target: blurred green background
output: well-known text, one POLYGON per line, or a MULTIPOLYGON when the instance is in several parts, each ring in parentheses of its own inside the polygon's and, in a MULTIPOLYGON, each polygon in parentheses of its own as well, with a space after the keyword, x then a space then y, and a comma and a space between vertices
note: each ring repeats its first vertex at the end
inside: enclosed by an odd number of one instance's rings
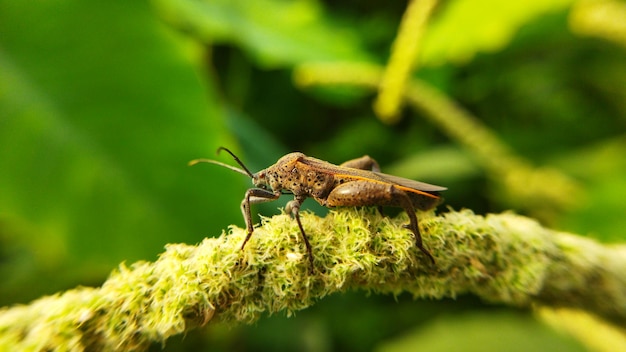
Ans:
MULTIPOLYGON (((119 263, 156 259, 166 243, 197 243, 207 236, 217 236, 230 224, 244 225, 238 205, 250 181, 231 171, 208 165, 187 167, 188 160, 204 156, 231 162, 226 155, 215 157, 217 146, 230 146, 254 172, 267 166, 294 149, 336 163, 366 154, 378 159, 384 171, 449 187, 445 202, 454 209, 469 208, 478 213, 513 211, 533 215, 532 209, 500 196, 492 177, 468 149, 419 112, 405 107, 399 124, 384 125, 371 110, 377 92, 360 87, 300 87, 293 81, 292 72, 304 63, 367 63, 385 66, 406 4, 369 1, 203 1, 199 0, 111 1, 0 1, 0 306, 21 303, 79 285, 99 286, 119 263)), ((505 4, 494 0, 461 0, 439 2, 422 42, 419 66, 413 77, 430 84, 471 113, 517 155, 536 167, 551 167, 577 181, 582 191, 572 206, 554 209, 544 221, 547 226, 594 237, 605 242, 623 242, 626 207, 626 40, 600 25, 624 22, 619 12, 610 12, 594 24, 592 11, 582 6, 590 2, 555 0, 505 4)), ((479 350, 582 350, 573 338, 553 331, 525 312, 486 305, 471 297, 432 302, 354 292, 327 298, 295 317, 271 316, 252 326, 227 327, 214 325, 168 341, 164 350, 312 351, 479 350)), ((276 214, 283 201, 256 208, 265 215, 276 214)), ((308 201, 307 207, 322 215, 325 210, 308 201)))

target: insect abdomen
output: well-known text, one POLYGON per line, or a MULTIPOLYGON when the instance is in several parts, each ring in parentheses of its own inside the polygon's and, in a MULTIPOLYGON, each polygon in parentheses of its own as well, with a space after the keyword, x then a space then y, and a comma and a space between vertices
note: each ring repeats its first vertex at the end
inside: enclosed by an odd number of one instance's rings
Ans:
POLYGON ((420 194, 416 193, 406 192, 411 200, 415 208, 424 211, 429 210, 433 208, 442 203, 443 199, 440 197, 438 192, 427 192, 431 194, 437 197, 436 198, 427 196, 420 194))

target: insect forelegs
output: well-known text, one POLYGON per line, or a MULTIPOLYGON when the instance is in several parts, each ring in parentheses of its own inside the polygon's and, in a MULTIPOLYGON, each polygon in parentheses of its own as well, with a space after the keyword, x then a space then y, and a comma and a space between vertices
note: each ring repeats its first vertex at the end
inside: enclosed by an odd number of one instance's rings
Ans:
POLYGON ((271 192, 267 190, 258 188, 253 188, 248 190, 247 190, 241 204, 241 209, 244 219, 246 223, 247 233, 245 240, 242 244, 241 249, 243 250, 246 244, 250 238, 254 230, 252 219, 251 212, 250 204, 254 204, 266 202, 278 199, 281 195, 280 192, 271 192))

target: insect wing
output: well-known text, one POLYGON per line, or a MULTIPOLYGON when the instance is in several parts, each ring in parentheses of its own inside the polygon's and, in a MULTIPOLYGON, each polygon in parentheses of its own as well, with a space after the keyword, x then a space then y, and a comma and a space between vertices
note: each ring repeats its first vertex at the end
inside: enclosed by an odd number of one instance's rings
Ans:
POLYGON ((369 179, 373 181, 383 182, 397 185, 412 190, 426 192, 436 192, 448 190, 447 188, 396 176, 377 172, 338 166, 319 159, 309 157, 299 160, 299 162, 317 169, 317 170, 332 173, 336 175, 352 177, 360 179, 369 179))
POLYGON ((331 163, 322 160, 307 156, 306 158, 299 159, 298 162, 304 164, 308 166, 313 167, 317 170, 336 172, 341 169, 340 167, 331 163))
POLYGON ((419 191, 432 192, 444 191, 448 189, 445 187, 430 184, 409 179, 391 175, 377 172, 371 172, 381 178, 381 179, 386 180, 390 183, 394 184, 419 191))

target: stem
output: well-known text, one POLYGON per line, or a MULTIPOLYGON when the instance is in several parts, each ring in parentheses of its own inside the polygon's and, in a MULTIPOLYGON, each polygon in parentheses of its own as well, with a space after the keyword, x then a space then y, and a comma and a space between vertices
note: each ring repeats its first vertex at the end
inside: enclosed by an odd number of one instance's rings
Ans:
POLYGON ((373 108, 381 120, 386 123, 396 123, 399 119, 399 112, 403 99, 403 94, 406 84, 409 79, 411 73, 416 67, 417 59, 422 38, 427 22, 437 3, 437 0, 411 0, 408 5, 403 17, 398 33, 394 41, 390 58, 383 74, 379 88, 379 94, 373 108))
POLYGON ((232 226, 228 235, 207 239, 198 245, 170 244, 156 262, 136 262, 129 268, 122 264, 100 288, 79 288, 37 300, 29 304, 0 310, 0 349, 39 350, 140 350, 210 321, 252 323, 264 314, 284 312, 288 315, 305 308, 327 295, 352 289, 398 294, 408 291, 416 297, 442 298, 471 293, 489 302, 521 307, 539 305, 582 309, 617 324, 626 324, 626 246, 608 246, 580 236, 545 229, 534 220, 509 213, 481 217, 469 211, 452 212, 436 217, 429 214, 419 214, 424 243, 438 261, 435 267, 415 246, 411 232, 401 227, 407 220, 406 213, 394 219, 382 217, 372 209, 346 209, 332 212, 324 218, 302 211, 301 219, 313 249, 315 272, 310 274, 306 249, 295 221, 284 214, 265 219, 242 252, 240 246, 246 234, 245 230, 232 226))

